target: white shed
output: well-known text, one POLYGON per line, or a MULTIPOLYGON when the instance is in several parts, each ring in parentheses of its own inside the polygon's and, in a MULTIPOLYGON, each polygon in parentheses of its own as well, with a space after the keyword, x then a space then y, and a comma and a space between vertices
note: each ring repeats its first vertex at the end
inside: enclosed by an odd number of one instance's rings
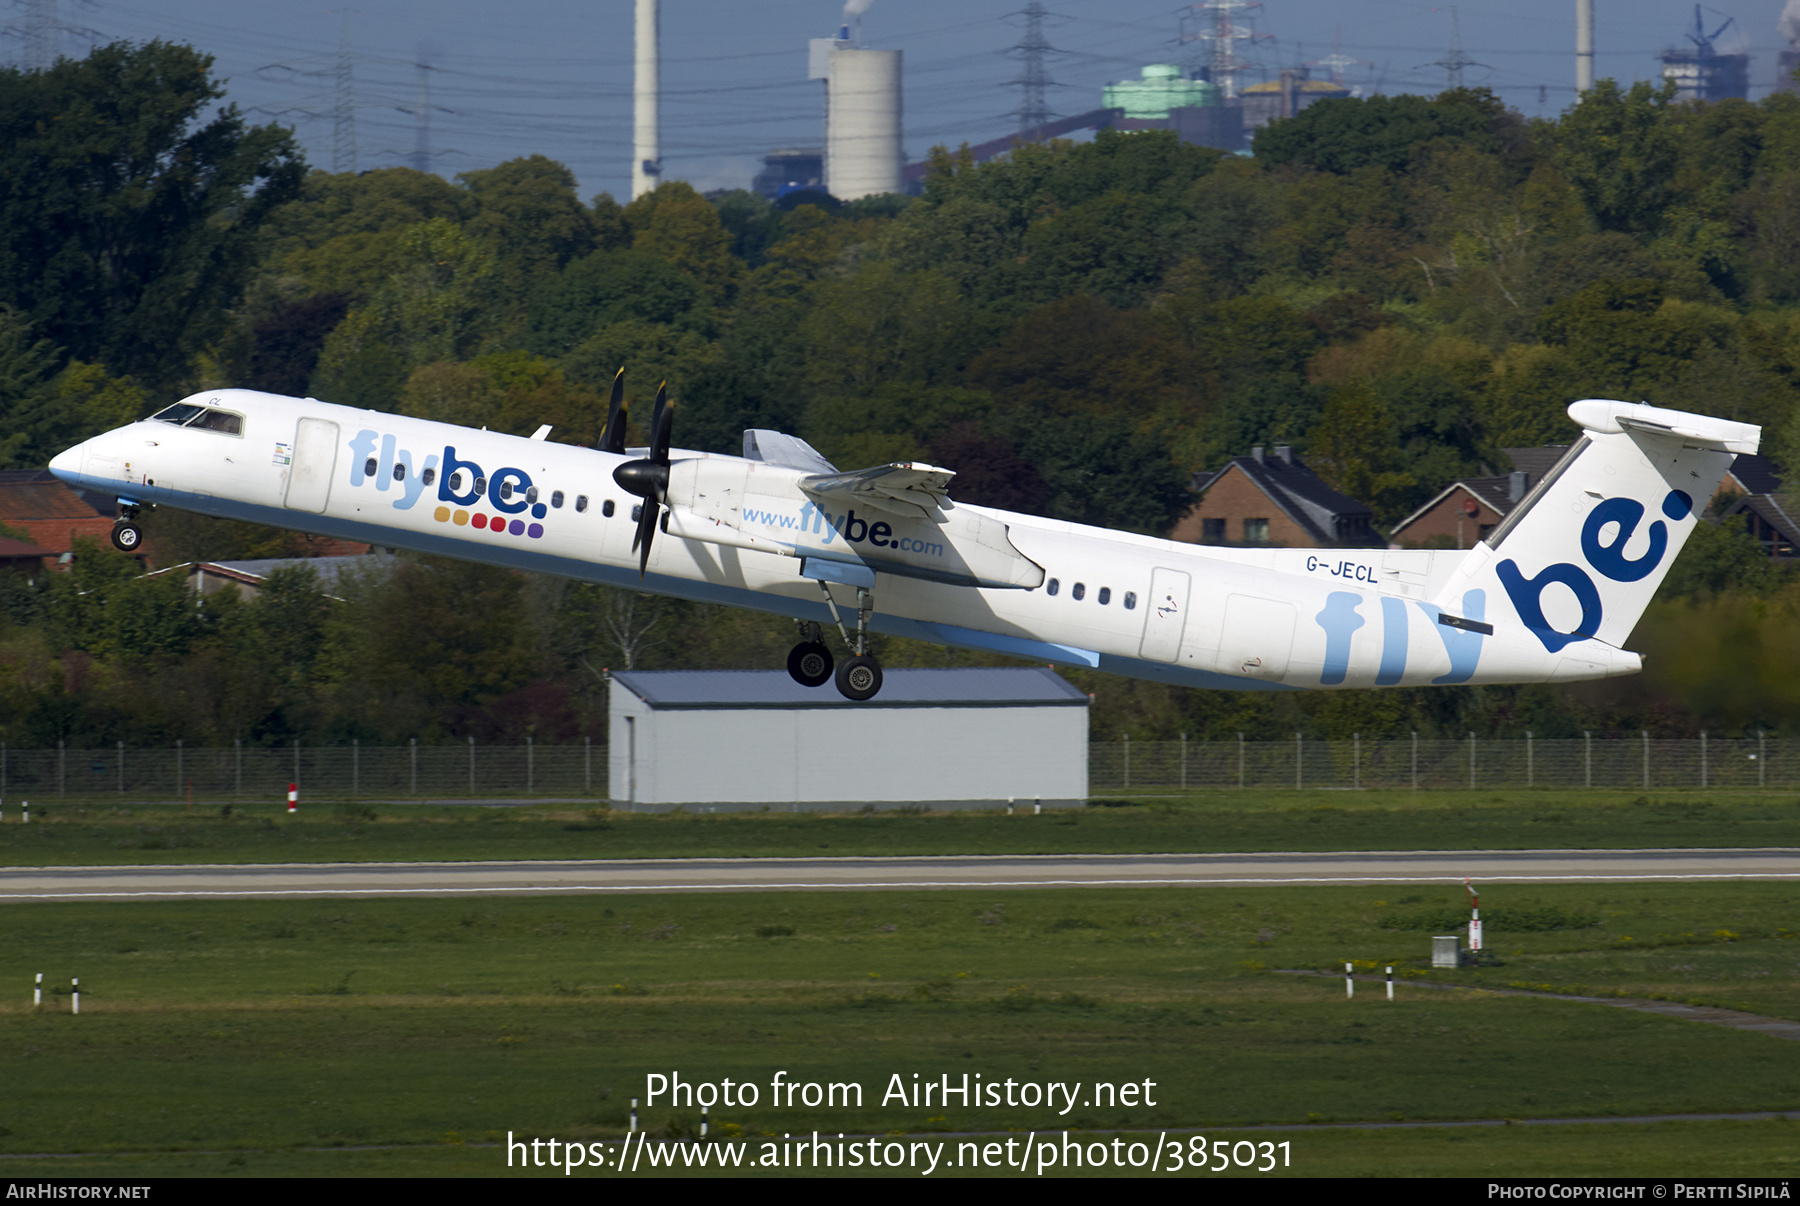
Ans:
POLYGON ((1002 807, 1008 799, 1065 806, 1086 801, 1089 697, 1047 668, 888 669, 878 697, 856 703, 827 688, 803 688, 784 671, 699 671, 613 672, 610 689, 610 795, 615 804, 642 811, 693 810, 894 808, 918 805, 934 809, 1002 807))

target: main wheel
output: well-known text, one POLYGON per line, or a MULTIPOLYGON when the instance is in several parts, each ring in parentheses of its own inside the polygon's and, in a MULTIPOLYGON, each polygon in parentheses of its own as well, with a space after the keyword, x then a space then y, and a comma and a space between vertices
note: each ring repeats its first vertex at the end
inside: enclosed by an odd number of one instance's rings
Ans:
POLYGON ((119 521, 112 527, 111 540, 117 549, 129 553, 137 551, 142 541, 142 531, 138 525, 129 521, 119 521))
POLYGON ((871 698, 879 692, 882 684, 882 672, 878 663, 873 657, 857 656, 841 664, 836 671, 836 685, 841 694, 850 699, 859 701, 871 698))
POLYGON ((796 682, 807 687, 819 687, 833 678, 834 660, 827 646, 820 642, 803 642, 796 645, 789 654, 787 666, 790 674, 796 682))

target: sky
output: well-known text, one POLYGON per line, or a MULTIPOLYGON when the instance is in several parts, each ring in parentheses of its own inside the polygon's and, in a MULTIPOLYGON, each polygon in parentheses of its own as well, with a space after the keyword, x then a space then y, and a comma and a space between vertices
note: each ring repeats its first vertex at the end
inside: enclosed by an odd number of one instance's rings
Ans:
MULTIPOLYGON (((279 0, 0 0, 0 56, 17 63, 28 11, 54 7, 62 53, 81 55, 94 40, 180 40, 213 56, 233 102, 252 120, 292 126, 311 164, 334 171, 408 164, 419 149, 419 113, 428 117, 429 168, 447 177, 537 152, 572 168, 584 195, 629 196, 634 0, 351 0, 351 9, 279 0), (352 111, 355 136, 337 118, 352 111)), ((1554 116, 1574 102, 1574 0, 1482 0, 1441 7, 1395 0, 1269 0, 1243 9, 1236 19, 1264 36, 1240 44, 1248 84, 1278 69, 1341 56, 1345 83, 1369 93, 1434 92, 1445 86, 1450 47, 1459 32, 1465 84, 1488 86, 1525 115, 1554 116)), ((697 188, 746 187, 768 149, 822 144, 823 84, 806 79, 806 39, 835 36, 843 0, 662 0, 663 178, 687 180, 697 188)), ((1016 130, 1021 62, 1007 51, 1023 38, 1025 0, 871 0, 860 26, 863 45, 904 51, 905 147, 910 160, 922 159, 932 146, 983 142, 1016 130)), ((1044 0, 1051 110, 1071 115, 1099 107, 1104 83, 1137 76, 1145 64, 1180 61, 1183 6, 1164 0, 1044 0)), ((1692 0, 1596 0, 1596 77, 1654 79, 1660 49, 1684 43, 1696 17, 1692 0)), ((1752 100, 1775 84, 1784 2, 1800 10, 1800 0, 1716 0, 1701 11, 1708 35, 1730 19, 1717 49, 1751 55, 1752 100)))

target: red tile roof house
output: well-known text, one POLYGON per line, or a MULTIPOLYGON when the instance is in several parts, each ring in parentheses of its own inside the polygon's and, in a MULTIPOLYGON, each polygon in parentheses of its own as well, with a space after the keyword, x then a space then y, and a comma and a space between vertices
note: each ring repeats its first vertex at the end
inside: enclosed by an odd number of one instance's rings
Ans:
POLYGON ((1383 543, 1374 531, 1372 508, 1334 490, 1308 468, 1287 445, 1275 445, 1272 455, 1257 445, 1249 457, 1235 457, 1217 473, 1196 476, 1195 487, 1201 497, 1168 533, 1171 540, 1202 544, 1310 548, 1381 547, 1383 543))
POLYGON ((108 544, 116 510, 114 500, 76 492, 46 469, 0 471, 0 523, 12 531, 24 533, 30 542, 42 550, 52 564, 63 554, 72 552, 76 537, 85 537, 108 544))

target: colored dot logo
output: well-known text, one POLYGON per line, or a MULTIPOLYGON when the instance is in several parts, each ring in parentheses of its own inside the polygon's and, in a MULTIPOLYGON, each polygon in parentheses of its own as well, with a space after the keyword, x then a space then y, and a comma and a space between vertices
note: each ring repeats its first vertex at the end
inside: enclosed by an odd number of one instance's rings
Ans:
POLYGON ((434 510, 433 517, 437 522, 449 522, 456 526, 470 526, 478 530, 488 531, 495 535, 525 536, 532 539, 540 539, 544 534, 544 525, 534 522, 528 524, 521 520, 509 520, 499 515, 491 516, 481 513, 439 506, 434 510))

